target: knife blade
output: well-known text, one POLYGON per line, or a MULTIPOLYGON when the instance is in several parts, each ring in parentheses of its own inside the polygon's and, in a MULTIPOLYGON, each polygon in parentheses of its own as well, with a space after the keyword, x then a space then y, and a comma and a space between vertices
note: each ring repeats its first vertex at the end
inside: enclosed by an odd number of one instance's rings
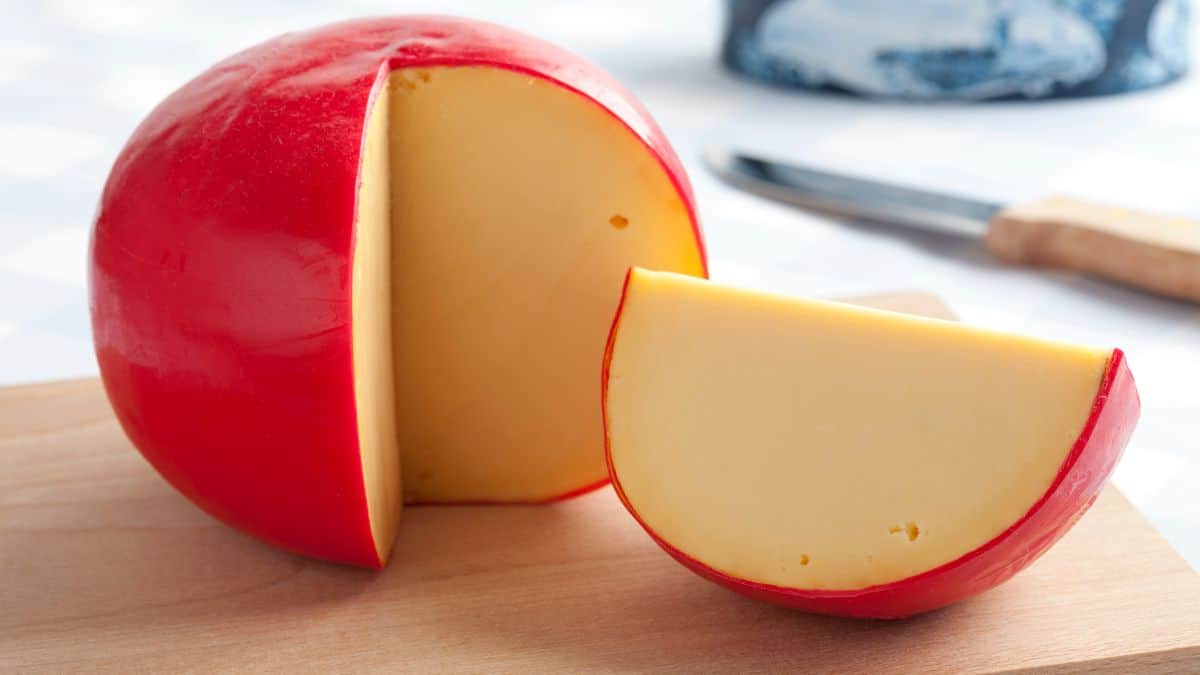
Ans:
POLYGON ((749 192, 780 202, 837 215, 903 225, 963 236, 982 237, 986 234, 988 223, 1003 207, 999 204, 827 172, 710 147, 705 150, 703 158, 710 170, 727 182, 749 192))
POLYGON ((991 253, 1012 264, 1055 267, 1087 273, 1167 296, 1200 302, 1200 221, 1141 212, 1063 196, 1048 197, 1031 203, 1012 206, 819 170, 712 146, 703 151, 704 164, 723 181, 743 190, 775 201, 830 214, 983 239, 991 253))

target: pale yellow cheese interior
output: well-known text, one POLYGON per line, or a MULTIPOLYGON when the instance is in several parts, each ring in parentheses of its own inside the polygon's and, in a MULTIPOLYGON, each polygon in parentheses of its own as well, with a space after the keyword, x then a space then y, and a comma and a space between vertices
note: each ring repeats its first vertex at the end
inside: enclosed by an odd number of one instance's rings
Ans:
POLYGON ((391 250, 388 132, 389 96, 379 95, 366 123, 356 210, 355 242, 352 269, 352 352, 360 454, 371 529, 377 554, 381 562, 386 561, 396 535, 402 501, 400 456, 397 442, 394 411, 395 401, 393 382, 392 329, 390 312, 391 284, 390 268, 391 250))
POLYGON ((851 590, 903 579, 949 562, 989 541, 1021 517, 1046 492, 1085 424, 1111 352, 997 333, 958 324, 826 302, 791 299, 732 288, 677 275, 636 270, 632 276, 613 349, 607 397, 611 457, 618 482, 639 518, 665 541, 712 568, 749 581, 796 588, 851 590))
MULTIPOLYGON (((365 471, 399 473, 394 461, 368 460, 367 455, 400 452, 405 501, 542 501, 601 482, 606 477, 599 389, 601 360, 626 269, 632 264, 702 275, 701 254, 686 206, 663 167, 628 128, 596 104, 556 84, 520 72, 488 67, 435 67, 393 71, 368 123, 357 228, 359 234, 354 297, 356 368, 361 433, 376 440, 362 447, 365 471), (390 213, 363 206, 387 202, 390 213), (375 134, 377 120, 386 120, 386 133, 375 134), (379 323, 392 322, 387 340, 379 323)), ((367 475, 368 494, 393 495, 389 479, 367 475)))

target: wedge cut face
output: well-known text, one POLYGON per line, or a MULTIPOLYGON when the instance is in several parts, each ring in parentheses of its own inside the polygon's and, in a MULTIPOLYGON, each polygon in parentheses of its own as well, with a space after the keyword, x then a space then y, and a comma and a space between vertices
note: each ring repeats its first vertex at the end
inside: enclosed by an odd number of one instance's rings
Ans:
POLYGON ((1137 397, 1119 351, 1078 347, 986 331, 955 323, 819 301, 798 300, 741 290, 673 274, 633 269, 611 333, 604 377, 604 401, 609 462, 615 486, 629 510, 668 551, 697 571, 745 593, 812 610, 863 616, 900 616, 930 609, 992 586, 1030 562, 1063 533, 1094 498, 1117 459, 1137 416, 1137 397))

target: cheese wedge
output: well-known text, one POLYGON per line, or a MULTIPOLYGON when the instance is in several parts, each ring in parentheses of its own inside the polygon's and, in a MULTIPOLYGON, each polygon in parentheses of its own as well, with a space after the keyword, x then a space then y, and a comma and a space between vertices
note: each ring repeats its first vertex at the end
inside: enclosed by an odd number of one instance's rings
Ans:
POLYGON ((679 275, 633 269, 610 339, 605 378, 606 433, 612 478, 627 506, 650 532, 672 552, 730 580, 783 589, 853 591, 893 583, 926 573, 986 546, 1027 515, 1051 489, 1088 424, 1114 352, 992 332, 949 321, 922 318, 828 302, 792 299, 732 288, 679 275))

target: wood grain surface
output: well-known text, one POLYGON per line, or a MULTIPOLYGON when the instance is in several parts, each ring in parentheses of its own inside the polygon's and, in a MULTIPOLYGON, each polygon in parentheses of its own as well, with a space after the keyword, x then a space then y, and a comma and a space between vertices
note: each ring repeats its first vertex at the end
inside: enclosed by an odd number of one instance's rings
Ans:
POLYGON ((1058 267, 1095 275, 1175 298, 1200 302, 1200 221, 1135 211, 1062 196, 1058 196, 1002 209, 991 221, 986 239, 989 249, 1001 259, 1018 264, 1058 267))
MULTIPOLYGON (((380 573, 315 562, 270 549, 209 518, 168 487, 125 440, 95 379, 0 390, 0 672, 536 672, 987 672, 1034 669, 1050 672, 1200 672, 1200 579, 1116 490, 1110 488, 1070 534, 1043 559, 1002 587, 945 610, 899 622, 860 621, 805 615, 749 601, 695 577, 658 550, 621 507, 610 488, 553 506, 419 507, 406 510, 392 564, 380 573)), ((909 311, 942 312, 931 297, 905 294, 870 301, 909 311)))

